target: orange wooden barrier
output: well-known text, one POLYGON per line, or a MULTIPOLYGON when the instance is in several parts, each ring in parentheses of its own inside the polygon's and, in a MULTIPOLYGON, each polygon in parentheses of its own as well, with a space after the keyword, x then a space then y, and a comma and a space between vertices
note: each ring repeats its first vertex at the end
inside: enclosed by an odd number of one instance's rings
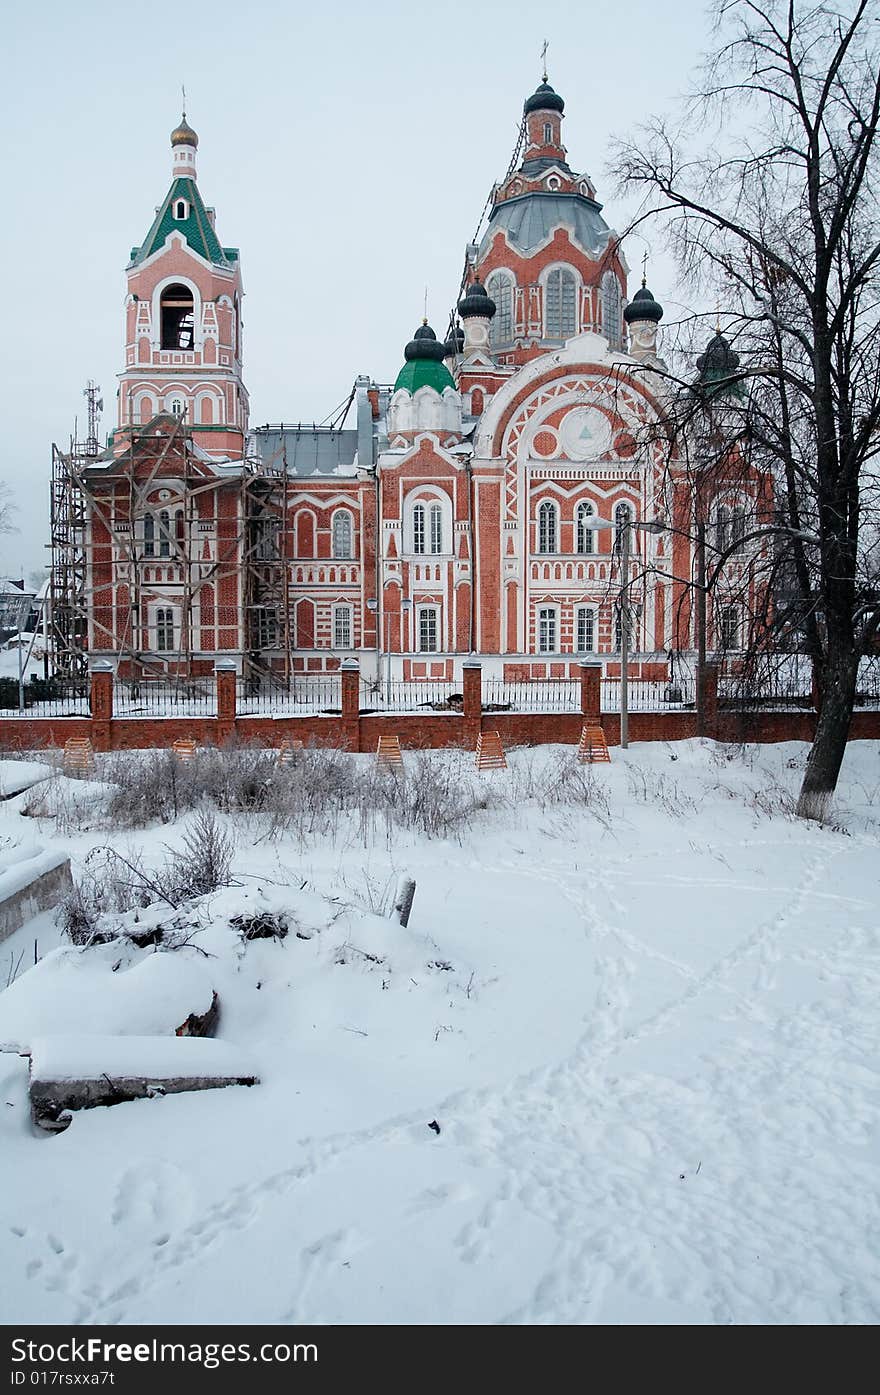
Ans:
POLYGON ((296 753, 305 749, 302 740, 289 738, 284 738, 278 750, 277 761, 279 765, 287 765, 292 764, 296 753))
POLYGON ((179 738, 173 742, 171 748, 173 755, 183 763, 190 763, 195 757, 197 750, 197 746, 195 740, 191 738, 179 738))
POLYGON ((381 765, 403 765, 401 750, 398 735, 380 736, 377 745, 376 755, 377 763, 381 765))
POLYGON ((91 742, 88 738, 68 738, 64 744, 63 766, 65 774, 74 775, 89 774, 94 772, 95 766, 94 752, 91 742))
POLYGON ((610 762, 610 756, 604 731, 599 725, 584 723, 577 751, 578 762, 585 763, 610 762))
POLYGON ((499 732, 493 731, 482 732, 478 735, 476 747, 476 765, 478 770, 493 769, 507 769, 507 763, 499 732))

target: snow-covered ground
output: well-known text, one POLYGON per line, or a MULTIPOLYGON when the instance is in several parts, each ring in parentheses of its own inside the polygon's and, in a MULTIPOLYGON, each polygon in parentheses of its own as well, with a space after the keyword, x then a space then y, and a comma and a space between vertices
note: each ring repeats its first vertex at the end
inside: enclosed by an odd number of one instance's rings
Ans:
MULTIPOLYGON (((219 1035, 255 1061, 261 1085, 142 1101, 79 1113, 63 1135, 37 1135, 28 1118, 25 1060, 0 1054, 0 1312, 6 1323, 873 1323, 880 1319, 880 1105, 877 1026, 880 995, 880 742, 850 745, 831 828, 797 822, 789 812, 807 751, 798 743, 740 751, 695 742, 635 746, 593 770, 591 803, 562 805, 517 798, 478 817, 460 843, 397 833, 363 841, 353 823, 305 844, 261 839, 256 821, 235 817, 237 885, 200 904, 197 949, 175 951, 208 975, 222 1002, 219 1035), (284 911, 291 927, 287 939, 242 942, 229 917, 264 910, 284 911), (400 871, 418 880, 409 930, 373 912, 400 871)), ((34 972, 35 1032, 51 1032, 45 987, 50 970, 65 987, 56 1030, 77 1032, 75 969, 88 984, 122 975, 115 1002, 131 1004, 139 968, 155 951, 98 949, 57 955, 34 972)), ((76 867, 111 832, 59 833, 51 819, 22 818, 27 793, 0 804, 0 839, 67 848, 76 867)), ((0 947, 0 981, 56 948, 61 934, 44 915, 0 947)), ((499 795, 560 754, 548 748, 511 753, 511 771, 473 776, 499 795)), ((181 829, 168 826, 114 837, 154 864, 181 829)), ((143 1032, 144 1013, 116 1018, 109 997, 91 1030, 143 1032)), ((469 769, 473 757, 452 752, 434 759, 469 769)), ((7 1011, 26 997, 21 973, 7 1011)))

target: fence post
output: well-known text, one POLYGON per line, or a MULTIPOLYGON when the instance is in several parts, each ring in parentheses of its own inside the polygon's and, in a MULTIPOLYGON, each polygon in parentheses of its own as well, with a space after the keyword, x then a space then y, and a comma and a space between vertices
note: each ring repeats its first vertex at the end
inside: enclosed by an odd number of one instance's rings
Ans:
POLYGON ((697 671, 697 678, 698 684, 702 680, 704 731, 698 734, 715 738, 717 734, 718 700, 718 687, 719 673, 717 664, 708 661, 702 669, 697 671))
POLYGON ((345 748, 351 751, 360 751, 360 669, 358 659, 351 658, 343 661, 340 667, 341 683, 341 706, 345 748))
POLYGON ((231 657, 216 660, 215 672, 217 707, 218 745, 229 739, 234 732, 236 719, 236 693, 238 670, 237 661, 231 657))
POLYGON ((463 712, 465 739, 468 746, 474 745, 481 729, 482 713, 482 665, 477 659, 467 659, 462 666, 463 690, 463 712))
POLYGON ((601 716, 601 682, 603 666, 601 661, 588 660, 580 662, 580 709, 583 716, 599 723, 601 716))
POLYGON ((92 743, 95 750, 106 751, 111 749, 111 724, 113 716, 113 692, 114 666, 111 660, 104 659, 93 659, 90 663, 90 709, 92 721, 92 743))

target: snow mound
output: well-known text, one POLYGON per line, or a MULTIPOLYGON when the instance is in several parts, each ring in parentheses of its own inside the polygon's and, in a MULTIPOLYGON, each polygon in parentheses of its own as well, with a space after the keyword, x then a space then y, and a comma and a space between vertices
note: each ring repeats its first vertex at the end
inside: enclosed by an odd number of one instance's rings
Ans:
POLYGON ((0 1050, 26 1052, 35 1038, 51 1033, 71 1035, 102 1033, 125 1035, 173 1034, 191 1013, 202 1015, 212 1006, 213 985, 206 961, 189 957, 184 953, 138 953, 117 942, 88 949, 56 948, 0 994, 0 1050), (122 966, 120 956, 129 961, 122 966))
POLYGON ((79 1080, 106 1075, 115 1078, 177 1079, 182 1078, 220 1079, 233 1078, 256 1078, 253 1066, 239 1049, 231 1044, 203 1038, 139 1036, 91 1035, 54 1035, 34 1039, 30 1050, 32 1080, 47 1081, 79 1080))
POLYGON ((53 773, 53 768, 47 764, 31 761, 0 760, 0 800, 5 800, 30 788, 34 785, 49 778, 53 773))

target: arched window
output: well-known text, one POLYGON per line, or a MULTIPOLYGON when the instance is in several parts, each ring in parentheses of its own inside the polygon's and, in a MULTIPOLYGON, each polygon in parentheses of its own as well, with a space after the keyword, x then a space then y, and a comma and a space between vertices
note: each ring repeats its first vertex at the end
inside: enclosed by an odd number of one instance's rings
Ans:
POLYGON ((576 652, 581 653, 590 653, 595 651, 595 610, 591 607, 581 606, 576 609, 576 652))
POLYGON ((182 509, 178 509, 175 513, 175 538, 178 545, 182 546, 185 539, 185 532, 184 513, 182 509))
POLYGON ((584 554, 588 555, 594 553, 594 532, 590 525, 594 512, 593 505, 587 502, 583 502, 577 506, 576 517, 576 545, 575 549, 578 554, 584 554))
POLYGON ((136 405, 135 412, 135 422, 142 425, 147 425, 152 419, 155 414, 154 402, 150 395, 145 395, 139 399, 136 405))
POLYGON ((188 207, 186 201, 181 199, 175 202, 174 217, 177 220, 185 220, 188 215, 188 207))
POLYGON ((174 609, 170 607, 159 607, 156 612, 156 649, 160 652, 166 652, 173 651, 175 647, 174 609))
POLYGON ((613 272, 607 271, 603 276, 601 285, 602 297, 602 313, 603 331, 610 347, 618 347, 621 337, 621 298, 620 285, 617 278, 613 272))
POLYGON ((192 292, 182 284, 172 284, 163 291, 160 304, 161 338, 161 349, 189 350, 193 348, 194 338, 194 306, 192 292))
POLYGON ((538 651, 542 653, 557 653, 557 613, 555 607, 541 607, 538 611, 538 651))
POLYGON ((543 128, 543 139, 545 144, 551 144, 553 140, 553 128, 551 122, 545 122, 543 128))
POLYGON ((151 557, 155 556, 155 521, 153 515, 149 513, 144 516, 144 556, 151 557))
POLYGON ((425 554, 426 530, 426 511, 424 505, 418 504, 413 508, 413 553, 420 554, 425 554))
POLYGON ((624 536, 632 520, 632 510, 630 505, 626 503, 621 503, 616 506, 614 513, 615 531, 615 550, 618 551, 622 548, 624 536))
POLYGON ((171 400, 170 407, 171 413, 178 417, 182 417, 184 412, 184 404, 182 398, 174 398, 171 400))
POLYGON ((430 529, 430 554, 440 554, 443 550, 443 528, 442 509, 439 504, 435 504, 430 507, 429 513, 430 529))
POLYGON ((548 501, 544 501, 538 508, 538 553, 552 553, 558 552, 558 517, 555 505, 548 501))
POLYGON ((486 287, 487 293, 496 304, 496 314, 491 322, 490 341, 492 345, 506 344, 513 340, 514 334, 513 296, 514 284, 512 277, 506 273, 496 272, 489 277, 486 287))
POLYGON ((746 531, 746 510, 740 503, 730 505, 721 505, 717 508, 715 521, 716 531, 716 546, 720 554, 729 551, 731 555, 741 553, 744 548, 744 538, 746 531))
POLYGON ((347 510, 341 510, 334 515, 332 525, 332 557, 340 559, 350 559, 353 555, 353 539, 352 516, 347 510))
POLYGON ((573 272, 564 268, 555 268, 548 274, 545 284, 545 336, 549 338, 563 338, 573 336, 577 330, 577 281, 573 272))
POLYGON ((170 516, 168 510, 162 510, 159 515, 159 557, 170 557, 170 516))

